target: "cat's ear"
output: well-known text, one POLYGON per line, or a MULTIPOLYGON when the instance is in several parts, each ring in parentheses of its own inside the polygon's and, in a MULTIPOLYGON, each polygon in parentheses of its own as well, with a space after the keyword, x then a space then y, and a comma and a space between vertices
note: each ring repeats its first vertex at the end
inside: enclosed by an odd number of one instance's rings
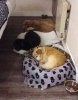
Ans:
POLYGON ((35 52, 38 54, 42 54, 42 50, 40 49, 39 49, 35 52))

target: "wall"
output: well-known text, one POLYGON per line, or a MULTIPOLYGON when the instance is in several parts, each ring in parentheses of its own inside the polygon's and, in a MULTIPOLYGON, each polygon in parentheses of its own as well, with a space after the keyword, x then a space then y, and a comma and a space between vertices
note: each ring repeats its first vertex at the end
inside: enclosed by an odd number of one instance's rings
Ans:
POLYGON ((68 30, 67 41, 67 45, 71 54, 74 61, 75 65, 77 69, 77 78, 76 76, 77 80, 78 83, 78 0, 69 0, 71 4, 71 9, 70 20, 68 30))
POLYGON ((13 14, 11 15, 18 16, 39 16, 43 14, 46 14, 50 16, 52 15, 52 0, 16 0, 16 7, 13 14))

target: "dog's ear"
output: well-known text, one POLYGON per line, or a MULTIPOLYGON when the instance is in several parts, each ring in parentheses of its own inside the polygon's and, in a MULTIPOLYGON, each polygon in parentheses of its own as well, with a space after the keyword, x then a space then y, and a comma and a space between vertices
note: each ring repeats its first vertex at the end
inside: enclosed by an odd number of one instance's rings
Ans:
POLYGON ((42 50, 40 49, 39 49, 35 52, 38 54, 42 54, 42 50))
POLYGON ((40 21, 38 20, 25 20, 23 23, 23 30, 26 31, 30 28, 32 27, 32 29, 39 30, 41 26, 40 25, 40 21))
POLYGON ((26 30, 30 27, 32 27, 32 21, 30 20, 25 20, 23 23, 23 27, 22 25, 23 31, 28 31, 26 30))

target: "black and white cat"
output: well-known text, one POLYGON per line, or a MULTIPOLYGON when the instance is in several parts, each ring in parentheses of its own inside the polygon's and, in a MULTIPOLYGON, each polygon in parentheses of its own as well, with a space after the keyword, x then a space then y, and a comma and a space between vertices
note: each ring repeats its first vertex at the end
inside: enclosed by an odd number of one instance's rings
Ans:
POLYGON ((56 33, 54 31, 48 32, 43 32, 30 30, 27 32, 21 33, 18 35, 16 40, 15 41, 13 47, 14 45, 14 51, 20 54, 23 54, 27 51, 35 47, 40 45, 41 46, 48 45, 52 45, 54 43, 59 42, 59 38, 58 40, 56 33))

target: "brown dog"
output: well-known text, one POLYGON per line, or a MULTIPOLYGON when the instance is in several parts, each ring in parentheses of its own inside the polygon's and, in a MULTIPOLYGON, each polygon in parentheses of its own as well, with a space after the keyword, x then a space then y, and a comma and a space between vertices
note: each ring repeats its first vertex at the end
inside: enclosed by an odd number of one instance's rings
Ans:
POLYGON ((55 21, 54 23, 53 19, 49 18, 43 19, 41 17, 41 19, 27 20, 24 21, 23 26, 24 31, 27 31, 28 28, 31 27, 38 31, 45 32, 49 32, 54 30, 55 28, 55 21))

